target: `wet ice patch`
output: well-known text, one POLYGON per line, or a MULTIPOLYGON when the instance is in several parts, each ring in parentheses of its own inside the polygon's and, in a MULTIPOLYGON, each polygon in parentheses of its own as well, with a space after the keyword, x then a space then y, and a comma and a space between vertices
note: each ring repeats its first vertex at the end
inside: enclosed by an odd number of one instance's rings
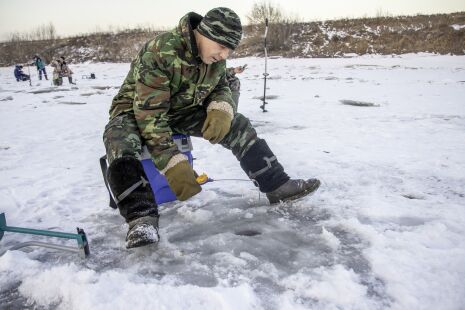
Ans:
POLYGON ((256 230, 250 229, 246 229, 242 230, 239 230, 235 232, 236 235, 243 236, 250 236, 248 237, 259 235, 261 234, 261 232, 256 230))
MULTIPOLYGON (((274 95, 267 95, 266 94, 265 99, 272 100, 276 99, 280 96, 274 95)), ((254 99, 263 100, 263 96, 256 96, 254 97, 252 98, 254 99)))
POLYGON ((99 95, 104 93, 105 92, 98 91, 96 92, 91 92, 81 93, 80 96, 87 97, 95 95, 99 95))
POLYGON ((50 87, 48 88, 40 89, 29 91, 29 93, 34 94, 42 94, 60 92, 66 92, 79 89, 76 87, 66 88, 54 87, 50 87))
POLYGON ((381 105, 370 102, 354 100, 350 100, 344 99, 339 101, 345 105, 349 105, 361 107, 378 107, 381 105))
POLYGON ((11 96, 7 96, 2 98, 1 97, 0 101, 8 101, 13 100, 13 97, 11 96))
POLYGON ((68 101, 60 101, 56 103, 59 103, 57 104, 73 105, 84 105, 87 103, 85 102, 68 101))

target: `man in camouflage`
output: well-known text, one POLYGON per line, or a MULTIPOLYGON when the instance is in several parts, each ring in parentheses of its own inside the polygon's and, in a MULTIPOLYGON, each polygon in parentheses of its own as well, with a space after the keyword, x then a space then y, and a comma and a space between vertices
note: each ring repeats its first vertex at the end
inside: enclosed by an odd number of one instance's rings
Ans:
POLYGON ((149 183, 139 160, 142 152, 142 145, 146 146, 156 167, 166 178, 177 199, 185 200, 201 192, 201 187, 196 181, 195 174, 186 157, 178 149, 172 138, 174 132, 205 138, 214 144, 218 143, 232 151, 249 177, 256 181, 260 190, 266 194, 271 203, 295 199, 315 191, 320 183, 317 179, 301 180, 290 179, 264 140, 258 138, 256 132, 247 118, 238 113, 225 78, 225 61, 240 42, 242 29, 239 17, 229 8, 214 8, 203 17, 192 12, 184 16, 173 31, 161 34, 146 43, 132 62, 129 72, 117 95, 113 99, 110 111, 110 120, 105 129, 104 139, 109 165, 107 176, 108 183, 121 214, 130 225, 126 240, 126 248, 137 247, 158 241, 158 209, 149 183))
POLYGON ((53 59, 51 63, 50 64, 53 68, 53 74, 52 79, 54 87, 55 86, 61 86, 63 83, 63 79, 61 73, 61 59, 57 58, 59 59, 53 59))

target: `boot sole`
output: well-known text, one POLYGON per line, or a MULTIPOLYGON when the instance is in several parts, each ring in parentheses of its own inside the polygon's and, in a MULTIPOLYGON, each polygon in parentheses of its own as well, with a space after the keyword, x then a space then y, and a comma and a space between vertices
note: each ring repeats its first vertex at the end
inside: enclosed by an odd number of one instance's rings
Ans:
POLYGON ((129 249, 140 247, 152 244, 157 244, 158 242, 159 241, 147 240, 141 240, 141 241, 130 244, 126 244, 126 248, 129 249))
POLYGON ((153 232, 151 233, 146 230, 144 230, 144 226, 142 226, 135 230, 136 231, 131 231, 131 234, 128 233, 128 235, 126 238, 126 247, 127 249, 145 246, 146 245, 158 243, 160 238, 158 233, 158 229, 154 229, 156 230, 156 237, 155 239, 155 234, 153 232))
POLYGON ((296 195, 285 198, 275 202, 270 202, 271 205, 280 203, 281 202, 286 202, 293 201, 306 196, 310 196, 314 194, 319 188, 321 183, 322 182, 318 181, 315 186, 311 188, 296 195))

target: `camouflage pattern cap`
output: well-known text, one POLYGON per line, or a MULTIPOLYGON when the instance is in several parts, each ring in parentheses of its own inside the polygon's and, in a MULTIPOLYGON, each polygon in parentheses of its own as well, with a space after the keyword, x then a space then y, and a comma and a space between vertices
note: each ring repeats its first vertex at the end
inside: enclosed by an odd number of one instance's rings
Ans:
POLYGON ((209 11, 204 17, 197 28, 198 32, 208 38, 216 42, 234 50, 238 45, 241 39, 242 33, 242 28, 240 19, 236 13, 229 8, 219 7, 220 8, 215 8, 209 11))

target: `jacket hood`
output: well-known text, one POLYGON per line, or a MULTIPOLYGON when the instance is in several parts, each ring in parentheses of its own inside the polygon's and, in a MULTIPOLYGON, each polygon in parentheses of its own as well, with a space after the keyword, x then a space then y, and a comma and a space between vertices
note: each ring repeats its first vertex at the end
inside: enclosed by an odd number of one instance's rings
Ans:
POLYGON ((203 18, 202 16, 194 12, 190 12, 181 18, 177 27, 176 31, 180 33, 187 49, 192 55, 196 63, 200 64, 202 62, 200 58, 198 49, 193 30, 197 28, 203 18))

